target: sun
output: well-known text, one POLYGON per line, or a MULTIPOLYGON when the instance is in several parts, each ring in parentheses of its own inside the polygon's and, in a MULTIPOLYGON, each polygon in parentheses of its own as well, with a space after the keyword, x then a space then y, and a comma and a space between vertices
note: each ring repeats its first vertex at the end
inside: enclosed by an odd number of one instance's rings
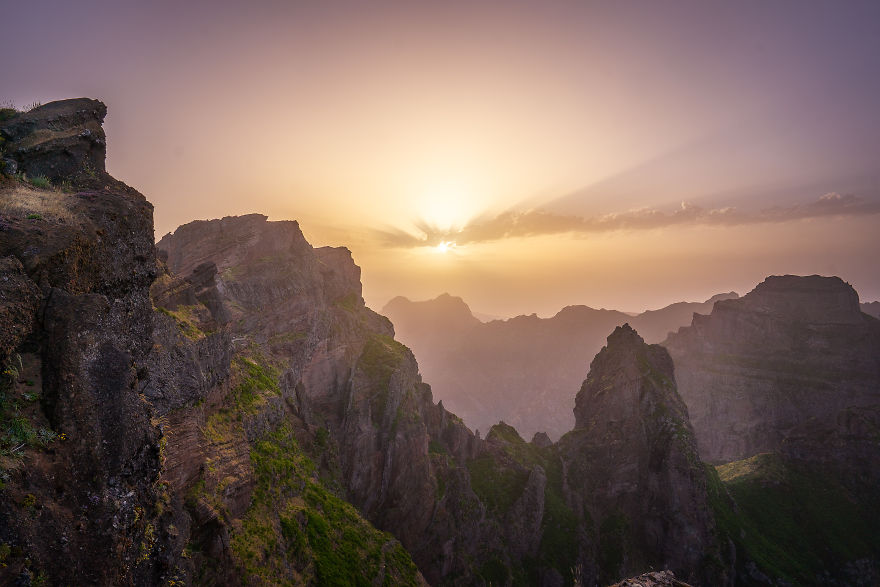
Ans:
POLYGON ((456 243, 451 241, 444 241, 434 247, 435 251, 441 254, 444 254, 450 251, 456 247, 456 243))

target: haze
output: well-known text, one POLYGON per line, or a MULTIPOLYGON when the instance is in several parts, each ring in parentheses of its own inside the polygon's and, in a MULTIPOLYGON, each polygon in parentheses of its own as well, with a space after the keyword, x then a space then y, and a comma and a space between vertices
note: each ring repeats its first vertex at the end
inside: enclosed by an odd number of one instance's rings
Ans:
POLYGON ((157 238, 190 220, 253 212, 299 221, 311 243, 349 246, 362 269, 366 303, 377 309, 396 294, 422 300, 446 291, 461 296, 477 311, 500 315, 537 312, 546 316, 571 303, 636 311, 731 290, 746 292, 768 274, 837 274, 858 289, 864 302, 880 297, 878 214, 880 210, 880 34, 880 4, 873 2, 603 2, 360 3, 222 2, 29 2, 4 7, 4 44, 14 49, 5 61, 0 99, 20 106, 75 96, 95 97, 107 102, 108 171, 141 191, 154 203, 157 238))

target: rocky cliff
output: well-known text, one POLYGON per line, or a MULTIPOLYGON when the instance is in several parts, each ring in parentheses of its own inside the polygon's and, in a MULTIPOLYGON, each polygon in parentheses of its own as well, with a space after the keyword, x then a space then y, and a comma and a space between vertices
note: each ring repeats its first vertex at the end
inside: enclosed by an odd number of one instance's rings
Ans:
MULTIPOLYGON (((575 400, 575 428, 555 444, 538 432, 529 443, 508 423, 495 424, 483 440, 433 397, 410 350, 395 340, 391 322, 363 305, 359 270, 346 248, 312 248, 294 221, 272 222, 258 214, 189 223, 153 245, 151 206, 139 193, 103 173, 102 143, 94 141, 104 110, 101 104, 76 99, 2 117, 7 159, 24 172, 0 179, 0 584, 190 585, 194 584, 591 585, 662 567, 702 584, 877 583, 877 558, 878 416, 860 396, 874 364, 861 345, 841 364, 843 340, 876 349, 876 321, 851 310, 858 299, 837 284, 810 282, 792 297, 773 284, 733 306, 696 320, 691 329, 709 336, 716 324, 736 345, 705 339, 710 365, 716 351, 764 343, 766 358, 796 360, 785 349, 825 351, 854 382, 833 419, 816 414, 787 423, 776 453, 707 468, 701 463, 669 353, 626 326, 616 328, 595 358, 575 400)), ((572 309, 559 314, 575 331, 586 313, 572 309)), ((675 581, 667 572, 632 578, 637 583, 675 581)), ((758 444, 766 427, 754 426, 744 442, 758 444)), ((448 299, 467 328, 467 311, 448 299)), ((779 411, 763 415, 776 427, 779 411)))
POLYGON ((10 118, 0 127, 7 159, 22 169, 75 183, 79 172, 97 161, 88 180, 105 181, 103 190, 57 191, 41 190, 19 179, 0 178, 0 252, 3 290, 0 409, 3 431, 0 447, 0 574, 8 580, 65 583, 123 584, 130 581, 149 582, 157 576, 151 556, 156 543, 154 506, 160 465, 160 436, 140 393, 147 376, 145 369, 151 345, 152 311, 148 290, 156 272, 153 241, 152 207, 139 193, 103 175, 103 145, 95 140, 104 105, 93 101, 65 101, 10 118))
MULTIPOLYGON (((281 428, 293 436, 316 467, 316 474, 331 494, 351 502, 375 525, 394 534, 408 550, 431 583, 507 582, 525 574, 519 556, 537 557, 542 537, 544 473, 504 457, 493 436, 484 444, 454 415, 434 403, 430 388, 421 381, 413 354, 394 339, 390 323, 364 306, 357 267, 346 249, 310 247, 295 222, 268 222, 265 216, 254 215, 187 224, 158 242, 160 259, 166 259, 169 272, 152 286, 161 321, 179 326, 178 338, 190 334, 189 346, 213 346, 212 340, 226 332, 232 345, 232 392, 219 390, 215 401, 208 390, 203 438, 193 432, 192 416, 169 416, 168 438, 193 438, 202 455, 193 446, 169 447, 167 472, 175 492, 190 495, 199 536, 229 536, 218 544, 204 544, 203 551, 257 576, 271 576, 278 563, 268 556, 247 561, 234 547, 241 535, 236 519, 246 526, 257 505, 253 477, 244 461, 249 451, 253 462, 255 441, 281 428), (244 403, 236 398, 235 371, 257 369, 274 383, 274 391, 244 403), (492 483, 495 478, 533 479, 521 487, 517 482, 498 500, 492 483), (243 412, 240 427, 229 424, 230 415, 243 412), (201 514, 202 510, 227 511, 228 515, 201 514)), ((187 378, 170 397, 197 398, 212 384, 187 378)), ((529 567, 530 577, 546 574, 571 581, 567 566, 552 571, 536 562, 529 567)), ((178 354, 191 364, 177 371, 205 373, 197 349, 178 354)), ((272 510, 288 508, 284 500, 273 502, 272 510)))
POLYGON ((676 390, 674 368, 668 352, 658 345, 649 345, 628 325, 615 328, 590 365, 589 374, 576 398, 574 430, 563 437, 559 442, 572 509, 585 512, 596 538, 596 560, 599 578, 608 582, 634 571, 651 567, 673 569, 676 574, 700 583, 710 579, 717 584, 725 582, 718 545, 715 541, 713 516, 708 504, 706 474, 698 454, 686 407, 676 390))
MULTIPOLYGON (((433 584, 523 584, 564 585, 579 581, 613 580, 648 565, 669 563, 689 577, 705 571, 705 561, 681 553, 712 552, 711 520, 699 498, 703 471, 690 440, 663 437, 665 429, 652 429, 644 440, 620 437, 621 458, 641 459, 649 471, 634 481, 627 466, 622 470, 601 459, 598 439, 576 430, 569 444, 557 446, 539 435, 530 444, 504 423, 492 427, 484 441, 470 432, 455 415, 434 404, 430 388, 422 382, 412 352, 394 340, 390 322, 363 306, 358 271, 346 249, 311 249, 294 222, 268 222, 264 216, 253 215, 187 224, 158 242, 160 260, 165 258, 170 273, 152 286, 159 313, 175 320, 184 334, 193 325, 195 342, 208 345, 211 327, 228 332, 234 348, 232 372, 260 366, 276 383, 281 402, 270 393, 242 404, 234 389, 213 407, 209 396, 205 409, 207 454, 187 464, 169 447, 168 461, 176 464, 177 492, 191 495, 192 511, 218 511, 215 515, 203 514, 198 536, 228 535, 229 549, 221 543, 200 548, 255 576, 271 576, 283 552, 244 560, 234 545, 242 538, 237 519, 247 528, 260 494, 240 457, 230 458, 228 453, 254 455, 253 440, 278 429, 288 430, 316 467, 316 473, 330 492, 353 503, 372 524, 395 535, 412 555, 427 580, 433 584), (651 511, 640 510, 634 500, 599 500, 595 487, 633 484, 656 493, 651 511), (605 519, 627 520, 628 535, 602 524, 605 519), (228 418, 242 412, 241 429, 229 426, 228 418), (593 537, 605 531, 604 543, 593 537)), ((687 417, 672 388, 648 392, 651 413, 627 413, 626 426, 636 429, 665 416, 686 431, 687 417)), ((608 341, 618 368, 638 371, 640 353, 626 351, 615 335, 608 341)), ((168 429, 169 438, 186 436, 186 421, 168 429)), ((672 381, 668 355, 659 369, 672 381)), ((272 510, 292 507, 275 501, 272 510)))
POLYGON ((213 264, 203 263, 179 278, 155 257, 151 207, 143 196, 103 173, 103 104, 84 99, 49 104, 26 113, 4 113, 3 129, 6 175, 0 177, 0 316, 3 372, 0 376, 0 583, 138 585, 207 583, 348 583, 366 580, 406 585, 425 582, 398 540, 377 529, 327 487, 299 439, 288 407, 296 401, 290 388, 281 389, 282 366, 275 362, 269 346, 296 344, 303 337, 275 335, 264 307, 249 305, 308 291, 310 307, 292 306, 307 327, 332 329, 322 310, 348 290, 359 295, 356 267, 340 263, 337 251, 315 252, 295 229, 272 249, 298 260, 276 283, 227 280, 237 297, 226 297, 213 264))
POLYGON ((709 316, 695 315, 692 325, 672 335, 664 342, 675 362, 680 393, 688 406, 703 459, 712 462, 726 462, 780 449, 784 439, 797 427, 811 420, 826 421, 844 410, 880 405, 880 322, 860 311, 857 292, 838 278, 783 276, 768 278, 742 299, 718 302, 709 316))
POLYGON ((674 360, 680 393, 687 403, 702 457, 717 464, 717 475, 710 470, 710 498, 720 531, 733 549, 737 581, 746 584, 872 585, 880 579, 880 543, 875 532, 880 508, 880 418, 880 322, 860 311, 857 293, 839 278, 785 276, 768 278, 742 299, 719 302, 709 316, 694 316, 694 322, 664 342, 674 360))

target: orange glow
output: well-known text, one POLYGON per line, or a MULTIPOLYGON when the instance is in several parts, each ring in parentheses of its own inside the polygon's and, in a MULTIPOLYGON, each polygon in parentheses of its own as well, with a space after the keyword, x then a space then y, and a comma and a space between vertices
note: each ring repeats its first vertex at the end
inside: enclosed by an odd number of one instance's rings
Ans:
POLYGON ((296 219, 313 245, 349 246, 362 270, 365 298, 376 309, 397 294, 425 300, 446 291, 464 297, 474 309, 490 314, 555 311, 571 302, 635 310, 732 290, 747 291, 771 272, 836 274, 851 282, 866 300, 880 298, 880 275, 869 252, 880 251, 876 215, 826 216, 746 225, 621 226, 603 233, 507 234, 507 226, 489 226, 489 237, 468 241, 464 235, 506 212, 545 211, 564 217, 606 218, 636 210, 675 210, 682 201, 708 209, 756 210, 797 206, 831 192, 879 201, 880 119, 876 115, 878 36, 870 3, 808 3, 795 12, 783 3, 633 3, 619 2, 515 3, 489 2, 264 3, 259 10, 243 3, 176 3, 173 12, 149 3, 54 3, 51 19, 41 16, 38 2, 14 2, 4 13, 8 46, 23 47, 46 40, 10 63, 5 98, 21 104, 88 94, 107 102, 108 171, 145 194, 154 205, 157 238, 188 221, 260 211, 274 220, 296 219), (404 234, 416 244, 388 243, 387 234, 404 234), (107 34, 85 38, 78 32, 97 28, 107 34))

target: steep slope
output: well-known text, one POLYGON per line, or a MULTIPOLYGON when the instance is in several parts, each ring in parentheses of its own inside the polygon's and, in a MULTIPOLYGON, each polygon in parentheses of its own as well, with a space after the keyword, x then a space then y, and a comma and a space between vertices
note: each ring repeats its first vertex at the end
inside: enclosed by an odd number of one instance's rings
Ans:
POLYGON ((693 326, 683 328, 664 343, 675 361, 680 391, 687 402, 703 458, 718 463, 718 475, 710 474, 710 494, 720 533, 735 549, 737 582, 748 584, 874 585, 880 577, 880 543, 874 530, 880 522, 880 443, 880 322, 860 311, 856 292, 838 278, 785 276, 768 278, 742 299, 720 302, 710 316, 695 316, 693 326))
POLYGON ((742 299, 718 302, 710 316, 695 316, 693 324, 672 335, 664 342, 675 362, 680 393, 688 406, 703 458, 711 462, 726 462, 780 449, 783 440, 794 428, 812 420, 824 421, 847 409, 880 405, 880 322, 860 311, 856 291, 838 278, 785 276, 768 278, 742 299))
POLYGON ((418 359, 423 376, 431 383, 437 397, 475 429, 486 430, 499 419, 508 422, 529 438, 536 432, 547 432, 554 440, 572 427, 572 390, 578 388, 583 378, 582 369, 603 345, 607 333, 617 326, 628 322, 641 332, 647 332, 646 341, 659 342, 671 331, 690 323, 693 313, 708 313, 716 301, 736 297, 735 293, 717 295, 703 303, 680 303, 633 317, 614 310, 597 310, 584 306, 568 306, 551 318, 541 319, 534 315, 484 323, 478 321, 463 300, 445 294, 433 300, 415 303, 401 297, 394 298, 382 310, 394 323, 398 338, 412 349, 418 359))
POLYGON ((14 286, 0 301, 3 331, 0 358, 4 367, 0 387, 0 583, 30 584, 31 580, 60 584, 148 582, 155 580, 155 507, 160 460, 159 434, 139 393, 146 377, 144 369, 151 344, 151 310, 148 287, 155 275, 152 207, 140 194, 103 173, 103 148, 97 138, 105 107, 97 101, 75 100, 47 105, 27 113, 17 113, 0 125, 0 133, 6 142, 7 171, 14 167, 49 175, 70 191, 38 189, 18 179, 0 177, 0 268, 4 287, 14 286), (74 190, 82 185, 102 185, 101 190, 74 190))
MULTIPOLYGON (((587 476, 591 460, 601 458, 598 449, 571 442, 565 456, 543 436, 527 444, 511 425, 493 426, 484 442, 472 434, 457 417, 433 402, 430 388, 422 382, 412 352, 394 340, 390 322, 363 306, 357 268, 345 249, 311 249, 294 222, 268 222, 264 216, 254 215, 187 224, 159 241, 160 256, 174 272, 192 271, 185 280, 171 274, 158 280, 152 289, 161 320, 175 320, 182 334, 189 332, 195 345, 211 346, 211 340, 226 330, 234 345, 230 390, 218 403, 207 394, 200 458, 192 459, 194 447, 168 448, 168 478, 177 493, 187 493, 200 552, 217 566, 228 560, 229 570, 266 580, 285 568, 276 561, 298 568, 283 548, 243 548, 245 544, 267 544, 265 535, 284 545, 284 515, 309 495, 294 484, 286 496, 269 496, 248 468, 247 453, 256 472, 256 454, 267 441, 279 454, 303 452, 311 465, 290 465, 296 479, 311 478, 331 493, 352 502, 375 525, 400 539, 431 584, 571 584, 576 580, 615 579, 642 564, 685 563, 669 554, 679 547, 663 546, 662 537, 684 538, 671 532, 668 520, 689 520, 680 504, 692 499, 690 484, 674 484, 659 471, 680 461, 664 445, 647 483, 663 478, 651 515, 635 509, 628 511, 634 528, 654 524, 655 543, 628 541, 616 546, 626 562, 601 560, 589 536, 601 530, 591 522, 616 515, 620 504, 594 499, 592 485, 629 483, 626 473, 599 465, 587 476), (266 380, 263 391, 245 393, 240 387, 250 379, 266 380), (217 335, 204 332, 219 327, 217 335)), ((169 414, 169 439, 186 437, 191 417, 176 423, 173 409, 169 414)), ((652 401, 658 412, 674 399, 668 392, 652 401)), ((622 438, 629 456, 646 448, 622 438)), ((671 404, 670 412, 687 421, 681 405, 671 404)), ((449 306, 467 319, 458 300, 449 299, 449 306)), ((704 546, 690 537, 694 550, 704 546)))
MULTIPOLYGON (((663 566, 698 584, 763 583, 877 584, 880 465, 878 410, 871 405, 877 322, 854 310, 854 293, 833 280, 772 283, 732 307, 733 325, 717 327, 728 338, 705 350, 759 347, 782 382, 789 362, 803 354, 824 370, 820 350, 843 372, 839 411, 805 411, 786 421, 784 409, 760 414, 767 425, 748 428, 746 442, 758 443, 768 426, 781 427, 776 453, 708 468, 701 463, 668 352, 646 343, 628 326, 616 328, 594 360, 574 404, 575 428, 556 444, 540 433, 527 443, 510 424, 495 424, 483 441, 434 399, 411 352, 396 340, 389 321, 364 306, 359 271, 347 249, 309 246, 296 222, 270 222, 260 214, 189 223, 153 246, 151 205, 140 194, 103 173, 92 157, 103 152, 94 140, 104 106, 76 99, 16 114, 15 128, 33 128, 34 138, 0 125, 16 166, 46 170, 63 189, 45 189, 46 182, 0 176, 0 554, 0 584, 240 584, 547 585, 597 584, 663 566)), ((563 310, 551 330, 535 317, 520 320, 532 345, 550 345, 559 331, 576 344, 586 325, 615 313, 575 308, 563 310)), ((433 319, 436 327, 476 328, 460 300, 448 299, 457 320, 433 319)), ((515 340, 504 348, 522 362, 529 354, 515 340)), ((816 374, 797 363, 802 376, 830 381, 829 369, 816 374)), ((667 573, 650 573, 632 581, 666 581, 667 573)), ((717 320, 698 316, 692 329, 717 320)))
POLYGON ((591 522, 591 530, 597 543, 595 557, 600 581, 607 582, 650 567, 672 569, 676 574, 700 583, 710 578, 717 584, 724 583, 723 567, 714 535, 714 522, 708 503, 706 474, 698 455, 686 408, 676 390, 673 363, 666 350, 657 345, 649 345, 628 325, 616 328, 591 364, 589 374, 576 398, 576 428, 561 439, 559 445, 571 507, 591 522))
MULTIPOLYGON (((421 460, 397 458, 399 452, 418 448, 393 446, 395 436, 388 434, 398 410, 414 410, 424 391, 420 382, 398 374, 398 389, 390 380, 400 360, 389 322, 365 308, 360 293, 359 271, 346 249, 312 249, 295 222, 268 223, 263 215, 190 223, 162 239, 158 246, 170 269, 190 276, 182 279, 171 273, 152 288, 159 315, 175 319, 181 332, 191 334, 192 344, 209 345, 213 328, 230 340, 231 378, 212 401, 210 391, 193 441, 202 454, 193 460, 191 447, 171 447, 168 458, 180 463, 173 477, 198 527, 193 533, 204 555, 240 574, 262 582, 355 580, 358 575, 372 582, 378 570, 406 572, 391 563, 410 559, 395 540, 358 529, 359 514, 340 498, 352 499, 375 523, 395 525, 398 536, 406 537, 403 520, 418 525, 425 515, 397 504, 399 468, 428 466, 426 439, 421 460), (316 526, 325 529, 320 536, 311 534, 316 526), (313 561, 300 550, 310 547, 313 561), (333 559, 336 552, 345 553, 342 559, 333 559), (214 542, 218 534, 229 538, 214 542)), ((411 474, 418 485, 407 488, 420 495, 433 491, 429 474, 411 474)), ((193 414, 174 422, 169 436, 191 434, 193 414)))
MULTIPOLYGON (((422 577, 397 539, 373 527, 351 506, 329 491, 285 416, 288 398, 282 397, 278 380, 280 371, 259 343, 234 337, 228 323, 233 316, 263 337, 268 327, 260 316, 247 315, 247 307, 226 308, 213 265, 203 263, 183 279, 163 272, 155 257, 151 205, 138 193, 104 173, 101 122, 106 108, 96 101, 72 99, 3 119, 9 168, 25 169, 27 175, 0 178, 0 328, 0 425, 0 583, 5 584, 249 584, 356 583, 424 584, 422 577), (52 181, 62 189, 44 189, 52 181), (31 186, 26 178, 39 171, 31 186)), ((291 249, 308 261, 295 275, 310 280, 309 289, 331 296, 346 286, 345 277, 326 267, 294 231, 291 249)), ((271 300, 272 291, 248 298, 247 289, 238 299, 271 300)), ((329 250, 321 258, 335 264, 336 254, 329 250)))
MULTIPOLYGON (((238 457, 225 462, 243 461, 249 449, 253 461, 253 440, 278 428, 287 429, 315 464, 314 473, 331 492, 351 502, 379 528, 392 532, 413 555, 428 580, 456 582, 479 575, 486 561, 499 560, 505 569, 514 565, 503 526, 472 491, 466 462, 477 453, 481 442, 453 415, 433 403, 430 388, 421 381, 413 354, 394 339, 390 322, 364 306, 357 267, 346 249, 312 249, 294 222, 268 222, 264 216, 252 215, 185 225, 159 242, 160 255, 172 271, 193 273, 184 280, 172 275, 154 285, 156 303, 188 332, 190 321, 209 329, 214 325, 229 332, 237 361, 246 360, 238 369, 267 369, 276 389, 261 398, 207 406, 207 435, 198 443, 230 448, 238 457), (228 419, 243 411, 241 432, 228 419)), ((254 508, 264 507, 248 496, 252 482, 246 464, 224 466, 218 454, 206 454, 201 462, 217 462, 217 470, 206 475, 198 459, 191 463, 177 490, 191 493, 195 487, 208 493, 194 501, 220 501, 232 519, 221 523, 236 545, 236 519, 246 520, 254 508)), ((220 545, 212 556, 230 559, 237 567, 245 566, 241 555, 220 545)), ((259 558, 248 573, 269 576, 272 557, 259 558)), ((204 515, 204 527, 208 528, 224 516, 204 515)), ((272 502, 270 509, 283 511, 286 502, 272 502)), ((186 419, 178 424, 181 431, 193 426, 186 419)), ((184 461, 170 450, 169 459, 184 461)), ((277 535, 282 523, 272 522, 277 535)), ((197 504, 195 510, 210 510, 197 504)))
POLYGON ((718 466, 716 474, 710 470, 710 498, 718 525, 718 532, 733 550, 738 584, 857 585, 876 585, 880 577, 880 540, 876 533, 880 500, 876 476, 872 474, 872 484, 867 484, 852 471, 792 458, 786 454, 762 453, 749 458, 718 466))

